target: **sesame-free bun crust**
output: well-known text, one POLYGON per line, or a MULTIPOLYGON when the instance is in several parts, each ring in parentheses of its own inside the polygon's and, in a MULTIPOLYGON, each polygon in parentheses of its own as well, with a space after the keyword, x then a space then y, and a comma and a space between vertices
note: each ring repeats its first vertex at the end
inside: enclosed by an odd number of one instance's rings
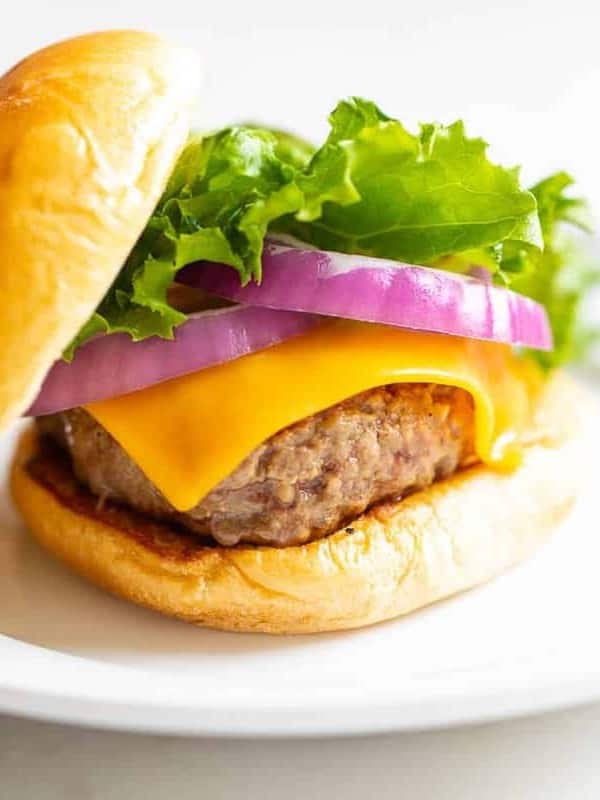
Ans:
POLYGON ((304 633, 360 627, 398 616, 486 581, 530 555, 558 525, 569 510, 589 470, 584 436, 578 424, 598 411, 572 380, 558 374, 549 381, 542 396, 521 467, 509 474, 497 473, 484 466, 475 466, 396 503, 379 505, 335 534, 303 546, 283 548, 244 546, 235 548, 205 547, 190 534, 115 506, 98 507, 98 500, 76 484, 65 456, 46 454, 32 427, 23 436, 12 469, 13 498, 34 535, 49 550, 77 572, 121 597, 193 623, 227 630, 304 633))
POLYGON ((2 299, 2 323, 0 327, 0 428, 25 411, 34 399, 47 370, 89 318, 123 264, 157 202, 189 130, 188 108, 194 100, 199 71, 195 57, 152 34, 132 31, 115 31, 87 35, 61 42, 29 56, 0 79, 0 295, 2 299))

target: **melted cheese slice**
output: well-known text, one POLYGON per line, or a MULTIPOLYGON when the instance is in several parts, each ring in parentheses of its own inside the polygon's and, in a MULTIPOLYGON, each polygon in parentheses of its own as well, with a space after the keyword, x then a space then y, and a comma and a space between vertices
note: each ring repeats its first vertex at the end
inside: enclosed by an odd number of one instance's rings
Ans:
POLYGON ((531 369, 505 345, 341 320, 330 320, 304 335, 268 349, 120 397, 87 405, 87 410, 103 425, 175 508, 182 511, 190 509, 244 460, 254 448, 283 428, 365 390, 392 383, 429 382, 459 387, 471 393, 475 403, 476 449, 482 462, 510 469, 519 459, 519 438, 530 416, 532 381, 531 369))

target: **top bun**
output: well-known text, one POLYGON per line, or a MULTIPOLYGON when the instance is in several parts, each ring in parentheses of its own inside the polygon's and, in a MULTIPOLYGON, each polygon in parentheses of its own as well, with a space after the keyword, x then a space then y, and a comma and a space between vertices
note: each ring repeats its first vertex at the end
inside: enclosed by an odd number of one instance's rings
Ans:
POLYGON ((0 429, 28 408, 36 395, 48 369, 88 319, 121 268, 158 201, 189 131, 189 108, 195 96, 200 67, 193 53, 176 48, 157 36, 137 31, 113 31, 86 35, 56 44, 27 57, 0 79, 0 429))

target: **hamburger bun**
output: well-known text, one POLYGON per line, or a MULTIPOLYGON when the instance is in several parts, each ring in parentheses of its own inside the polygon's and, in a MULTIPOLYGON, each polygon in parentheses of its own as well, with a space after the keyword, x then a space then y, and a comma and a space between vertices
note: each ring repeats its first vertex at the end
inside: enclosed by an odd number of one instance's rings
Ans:
POLYGON ((151 34, 131 31, 115 31, 87 35, 53 45, 30 56, 0 78, 0 243, 0 294, 3 300, 3 321, 0 332, 0 429, 26 410, 35 397, 48 369, 91 316, 137 240, 161 194, 189 131, 188 109, 194 98, 199 67, 194 56, 151 34))
POLYGON ((125 599, 196 624, 228 630, 279 633, 306 633, 359 627, 399 616, 486 581, 525 558, 555 530, 572 505, 589 472, 585 438, 578 422, 598 413, 585 394, 569 377, 557 373, 548 380, 541 394, 521 465, 511 473, 498 473, 480 464, 395 503, 380 504, 331 536, 302 546, 282 548, 240 546, 235 548, 209 547, 178 529, 116 506, 104 505, 77 484, 65 456, 46 449, 32 428, 23 435, 12 469, 12 491, 16 503, 28 525, 41 544, 77 572, 125 599))

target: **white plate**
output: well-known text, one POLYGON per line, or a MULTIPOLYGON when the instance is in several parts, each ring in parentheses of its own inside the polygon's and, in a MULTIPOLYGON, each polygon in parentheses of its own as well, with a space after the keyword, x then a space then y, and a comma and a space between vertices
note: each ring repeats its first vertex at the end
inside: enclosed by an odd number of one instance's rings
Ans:
MULTIPOLYGON (((493 583, 400 620, 361 631, 309 637, 274 637, 206 631, 172 621, 115 599, 69 573, 33 543, 10 508, 6 495, 0 498, 0 633, 0 710, 35 717, 110 728, 197 735, 332 735, 435 727, 529 713, 600 698, 600 644, 598 634, 600 540, 596 496, 590 488, 565 526, 536 558, 493 583)), ((0 440, 0 453, 5 462, 11 447, 11 436, 0 440)))

